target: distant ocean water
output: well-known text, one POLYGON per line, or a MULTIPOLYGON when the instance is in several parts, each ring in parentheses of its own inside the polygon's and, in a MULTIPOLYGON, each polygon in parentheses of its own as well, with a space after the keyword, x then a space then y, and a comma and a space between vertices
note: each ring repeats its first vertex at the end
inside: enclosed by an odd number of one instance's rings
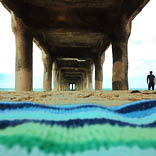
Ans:
MULTIPOLYGON (((15 91, 15 88, 0 88, 0 91, 15 91)), ((141 90, 139 91, 147 90, 147 88, 129 88, 129 90, 141 90)), ((33 91, 43 91, 43 88, 34 88, 33 91)), ((104 88, 103 91, 111 91, 113 89, 111 88, 104 88)), ((93 90, 94 90, 94 89, 93 88, 93 90)))

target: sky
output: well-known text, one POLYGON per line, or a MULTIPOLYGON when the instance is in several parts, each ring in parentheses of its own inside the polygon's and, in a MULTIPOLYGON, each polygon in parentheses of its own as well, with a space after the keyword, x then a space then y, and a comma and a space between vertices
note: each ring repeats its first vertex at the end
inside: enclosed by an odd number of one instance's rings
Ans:
MULTIPOLYGON (((154 16, 156 15, 156 0, 151 0, 136 17, 132 22, 132 29, 130 39, 129 37, 128 50, 129 68, 128 72, 129 84, 129 88, 147 88, 146 78, 151 69, 156 76, 156 21, 154 16)), ((15 38, 13 33, 11 29, 11 18, 10 13, 0 4, 0 88, 14 88, 15 84, 15 38)), ((33 88, 42 88, 43 84, 43 66, 41 52, 39 48, 33 43, 33 88)), ((112 88, 112 52, 111 47, 106 51, 104 66, 103 64, 103 88, 112 88)), ((93 75, 93 84, 94 82, 94 73, 93 75)))

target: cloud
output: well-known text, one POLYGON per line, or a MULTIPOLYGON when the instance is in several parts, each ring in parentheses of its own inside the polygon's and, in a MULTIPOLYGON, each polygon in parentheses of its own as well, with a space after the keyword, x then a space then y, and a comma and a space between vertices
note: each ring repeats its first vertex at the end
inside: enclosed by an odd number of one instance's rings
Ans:
POLYGON ((1 20, 0 27, 0 72, 3 73, 14 73, 15 69, 15 41, 13 33, 11 29, 11 17, 9 12, 3 7, 2 6, 0 2, 0 22, 1 20))
POLYGON ((153 70, 155 74, 156 72, 156 60, 156 30, 155 32, 156 24, 156 20, 153 19, 156 12, 155 5, 156 7, 156 2, 155 0, 151 0, 145 7, 140 14, 138 14, 136 18, 133 20, 132 25, 132 29, 131 36, 130 36, 128 49, 129 53, 129 77, 140 77, 141 75, 144 76, 151 70, 153 70))
POLYGON ((34 75, 43 77, 44 69, 43 67, 42 56, 41 50, 33 43, 33 73, 34 75))
POLYGON ((156 20, 154 20, 154 17, 156 13, 155 5, 156 7, 156 2, 155 0, 151 0, 136 17, 132 22, 132 32, 130 37, 130 41, 136 42, 139 41, 144 41, 144 44, 148 42, 152 42, 155 41, 156 35, 156 30, 155 32, 156 24, 156 20))

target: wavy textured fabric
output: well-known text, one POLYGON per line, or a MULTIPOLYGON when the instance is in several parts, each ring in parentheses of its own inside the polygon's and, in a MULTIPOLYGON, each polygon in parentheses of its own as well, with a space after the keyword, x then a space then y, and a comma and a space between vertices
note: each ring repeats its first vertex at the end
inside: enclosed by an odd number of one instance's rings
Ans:
POLYGON ((101 156, 105 155, 110 156, 128 156, 126 155, 134 156, 145 155, 156 156, 156 100, 150 100, 148 101, 139 101, 119 106, 109 107, 100 106, 95 104, 79 104, 59 106, 47 106, 29 102, 0 102, 0 156, 25 156, 65 156, 93 156, 101 156))

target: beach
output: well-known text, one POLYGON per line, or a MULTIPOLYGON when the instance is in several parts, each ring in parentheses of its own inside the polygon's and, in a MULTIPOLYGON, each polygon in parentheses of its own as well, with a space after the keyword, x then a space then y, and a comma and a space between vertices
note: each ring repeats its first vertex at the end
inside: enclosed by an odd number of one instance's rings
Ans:
POLYGON ((0 101, 26 101, 47 105, 59 105, 74 104, 78 104, 89 103, 107 106, 112 106, 125 104, 130 103, 135 101, 146 100, 155 99, 156 97, 156 91, 150 91, 146 90, 142 91, 135 90, 133 91, 58 91, 53 91, 47 92, 43 91, 21 92, 0 92, 0 101))

